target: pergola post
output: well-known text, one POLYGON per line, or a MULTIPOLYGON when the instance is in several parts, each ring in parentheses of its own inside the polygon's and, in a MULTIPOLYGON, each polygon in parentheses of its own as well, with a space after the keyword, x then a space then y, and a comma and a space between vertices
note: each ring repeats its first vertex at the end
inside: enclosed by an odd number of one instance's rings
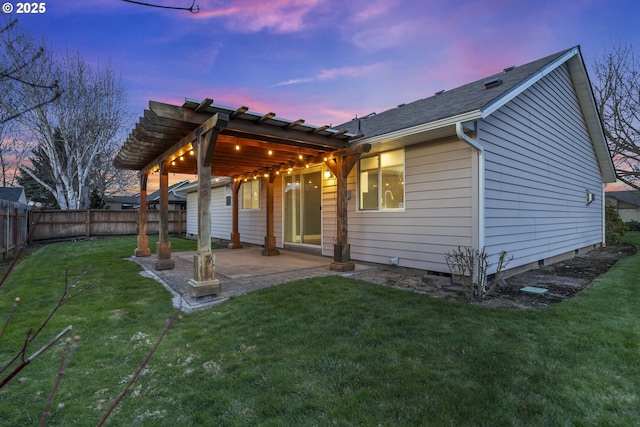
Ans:
POLYGON ((207 154, 213 151, 216 141, 213 130, 203 135, 199 134, 194 148, 197 156, 198 206, 198 253, 194 255, 194 277, 189 280, 189 292, 192 297, 199 297, 216 294, 220 287, 220 282, 215 277, 215 257, 211 250, 211 216, 210 212, 211 192, 211 163, 207 159, 207 154))
POLYGON ((157 243, 157 251, 156 249, 157 259, 155 265, 155 270, 160 270, 173 269, 175 265, 175 261, 171 257, 171 244, 169 240, 168 233, 169 226, 168 222, 169 218, 168 211, 168 177, 169 161, 162 161, 159 166, 160 196, 159 235, 159 239, 157 243))
POLYGON ((239 191, 241 187, 242 181, 239 177, 232 183, 232 231, 230 235, 230 242, 228 246, 229 249, 235 249, 242 248, 242 245, 240 241, 239 224, 239 191))
POLYGON ((267 201, 266 224, 267 234, 265 237, 264 249, 262 251, 262 256, 275 256, 280 254, 280 253, 276 246, 276 239, 274 229, 274 182, 276 178, 275 172, 271 172, 266 180, 267 184, 267 201))
POLYGON ((151 251, 149 247, 147 231, 147 188, 148 174, 143 172, 140 176, 140 196, 139 219, 137 242, 137 247, 134 252, 134 256, 139 257, 147 257, 151 255, 151 251))
POLYGON ((325 161, 326 164, 336 177, 337 196, 336 207, 336 219, 337 223, 336 238, 336 242, 334 245, 334 260, 330 266, 330 270, 335 271, 351 271, 355 270, 355 264, 351 261, 350 254, 350 246, 348 242, 348 201, 347 180, 348 176, 353 168, 357 163, 362 153, 367 153, 370 149, 370 144, 364 144, 349 148, 337 153, 334 157, 325 161))

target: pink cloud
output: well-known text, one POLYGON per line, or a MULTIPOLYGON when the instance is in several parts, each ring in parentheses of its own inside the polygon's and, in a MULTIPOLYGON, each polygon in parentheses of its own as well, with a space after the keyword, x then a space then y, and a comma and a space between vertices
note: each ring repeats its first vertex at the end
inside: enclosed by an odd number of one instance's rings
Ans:
POLYGON ((267 2, 263 1, 259 2, 252 0, 232 0, 228 6, 215 9, 202 9, 200 13, 193 15, 194 18, 204 20, 222 18, 226 18, 226 27, 233 31, 250 33, 265 30, 269 30, 279 33, 289 33, 301 31, 310 25, 306 17, 319 5, 320 0, 276 0, 267 2))
POLYGON ((383 17, 398 7, 398 0, 369 0, 364 4, 357 2, 349 2, 348 4, 351 10, 351 21, 358 23, 368 22, 379 17, 383 17))
POLYGON ((359 66, 348 66, 336 68, 320 70, 314 77, 296 78, 277 83, 275 86, 283 86, 320 81, 331 80, 343 77, 347 77, 351 78, 360 77, 369 74, 383 65, 383 63, 374 63, 369 65, 359 66))

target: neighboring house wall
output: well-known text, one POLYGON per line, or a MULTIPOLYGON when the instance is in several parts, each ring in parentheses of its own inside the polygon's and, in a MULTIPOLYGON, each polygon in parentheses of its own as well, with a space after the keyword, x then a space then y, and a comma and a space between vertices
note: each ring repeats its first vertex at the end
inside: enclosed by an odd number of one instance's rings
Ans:
POLYGON ((230 235, 232 227, 232 206, 226 206, 226 185, 223 186, 213 187, 211 191, 211 201, 210 205, 211 221, 211 234, 213 238, 223 239, 226 240, 230 239, 230 235))
POLYGON ((640 222, 640 210, 636 207, 625 207, 619 206, 617 211, 620 217, 624 222, 628 222, 633 221, 640 222))
POLYGON ((197 191, 187 193, 187 207, 186 230, 186 235, 197 236, 198 232, 198 225, 197 221, 198 215, 198 196, 197 191))
POLYGON ((566 65, 557 69, 479 124, 479 139, 486 151, 486 200, 485 204, 486 234, 485 246, 491 255, 503 250, 514 256, 509 268, 515 267, 602 242, 602 204, 601 175, 591 142, 566 65), (586 205, 586 189, 595 194, 595 201, 586 205))
POLYGON ((625 222, 636 221, 640 222, 640 207, 634 204, 628 203, 622 200, 618 200, 614 197, 608 194, 606 196, 606 205, 614 207, 622 220, 625 222))
MULTIPOLYGON (((226 185, 220 186, 212 187, 211 192, 210 212, 211 220, 211 234, 212 238, 228 240, 230 236, 232 224, 232 206, 226 206, 226 185)), ((198 226, 197 222, 198 214, 198 195, 197 191, 192 191, 187 194, 187 234, 193 236, 197 236, 198 232, 198 226)))
MULTIPOLYGON (((261 179, 260 188, 260 205, 259 209, 242 209, 242 200, 240 200, 239 217, 239 231, 242 243, 243 242, 259 245, 263 245, 266 234, 266 184, 263 179, 261 179)), ((229 238, 229 234, 227 234, 227 239, 229 238)), ((239 191, 242 192, 242 187, 239 191)), ((229 226, 229 232, 231 229, 229 226)))
POLYGON ((349 238, 352 259, 387 264, 392 257, 398 257, 401 266, 444 272, 449 272, 443 254, 459 246, 471 246, 473 236, 474 180, 472 176, 472 151, 466 143, 454 139, 410 146, 405 148, 405 211, 387 212, 356 211, 356 170, 350 175, 349 188, 353 195, 349 203, 349 238))

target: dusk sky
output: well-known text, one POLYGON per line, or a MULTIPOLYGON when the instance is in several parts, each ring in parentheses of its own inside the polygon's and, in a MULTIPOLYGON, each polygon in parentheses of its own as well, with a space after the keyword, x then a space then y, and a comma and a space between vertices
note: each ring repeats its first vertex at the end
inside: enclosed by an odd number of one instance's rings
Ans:
MULTIPOLYGON (((186 98, 213 98, 216 103, 235 108, 245 105, 257 113, 275 112, 278 117, 291 120, 302 119, 313 125, 337 125, 356 117, 393 108, 461 85, 580 44, 587 68, 613 45, 628 43, 640 49, 640 1, 569 0, 491 0, 487 1, 423 0, 196 0, 200 13, 153 8, 116 0, 51 0, 44 2, 46 12, 39 14, 17 14, 18 1, 9 0, 22 28, 57 52, 79 52, 87 61, 104 66, 108 61, 120 72, 129 95, 133 117, 124 134, 129 132, 151 99, 181 105, 186 98)), ((146 0, 147 3, 189 8, 194 0, 146 0)), ((170 181, 196 178, 174 175, 170 181)), ((153 178, 148 185, 151 192, 158 186, 153 178)))
MULTIPOLYGON (((236 108, 244 104, 257 113, 275 112, 280 118, 293 119, 302 118, 314 125, 339 124, 358 116, 381 111, 490 75, 512 65, 519 65, 576 45, 581 45, 587 67, 613 44, 628 42, 640 49, 640 3, 636 1, 568 0, 537 1, 373 0, 196 0, 200 13, 151 8, 116 0, 48 0, 44 14, 17 14, 14 9, 22 27, 57 51, 78 51, 90 62, 104 64, 110 61, 121 74, 137 119, 150 99, 180 104, 187 98, 213 98, 216 103, 236 108)), ((193 0, 145 0, 150 3, 190 7, 193 0)))

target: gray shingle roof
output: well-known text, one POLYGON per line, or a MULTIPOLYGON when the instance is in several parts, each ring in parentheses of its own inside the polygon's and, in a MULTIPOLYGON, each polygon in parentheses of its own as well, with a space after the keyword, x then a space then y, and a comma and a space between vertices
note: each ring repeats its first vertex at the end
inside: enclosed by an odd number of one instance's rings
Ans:
POLYGON ((482 109, 517 86, 522 82, 573 48, 571 48, 512 69, 498 73, 451 90, 406 104, 402 104, 396 108, 363 118, 355 119, 335 127, 339 129, 344 129, 352 133, 364 133, 365 139, 395 131, 456 116, 465 113, 482 109), (493 79, 500 79, 502 83, 494 87, 486 88, 484 83, 493 79))
POLYGON ((609 191, 604 194, 608 197, 610 197, 622 202, 639 207, 640 207, 640 191, 609 191))
MULTIPOLYGON (((190 183, 187 179, 174 184, 168 187, 168 198, 170 203, 186 202, 186 196, 177 195, 176 191, 190 183)), ((156 190, 156 191, 147 196, 147 201, 151 202, 160 201, 160 190, 156 190)))
POLYGON ((0 200, 5 200, 15 202, 19 202, 22 194, 24 190, 22 187, 17 188, 5 187, 0 187, 0 200))

